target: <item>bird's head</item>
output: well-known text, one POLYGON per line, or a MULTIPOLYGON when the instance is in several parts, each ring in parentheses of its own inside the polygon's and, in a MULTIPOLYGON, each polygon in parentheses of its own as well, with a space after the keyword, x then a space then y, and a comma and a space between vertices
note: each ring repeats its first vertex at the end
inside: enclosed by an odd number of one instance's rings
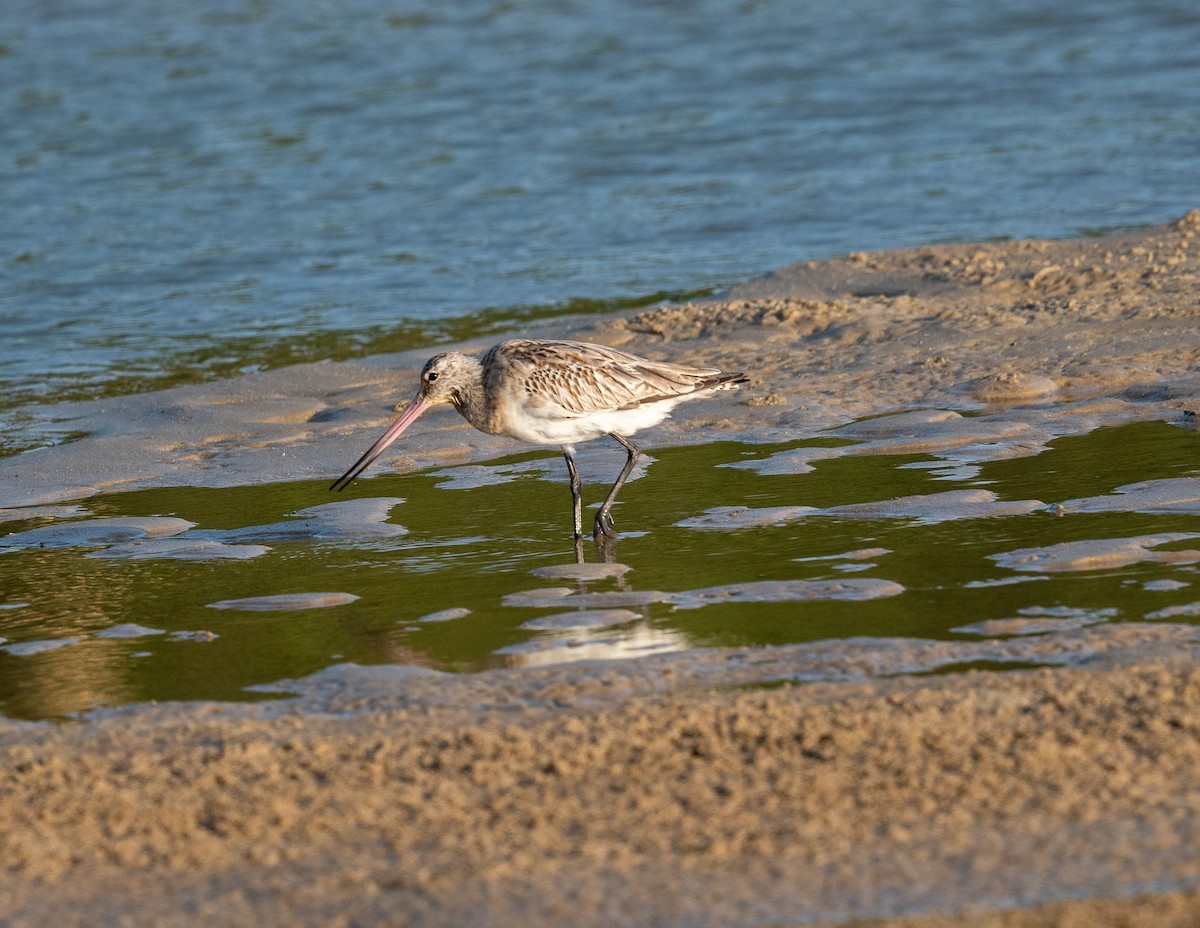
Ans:
POLYGON ((432 357, 425 365, 421 374, 419 396, 427 405, 450 404, 461 409, 469 384, 478 378, 480 362, 476 359, 458 352, 447 352, 432 357))
POLYGON ((404 409, 402 414, 349 470, 331 485, 331 489, 342 490, 354 479, 406 430, 424 411, 434 405, 449 404, 462 411, 470 390, 481 382, 481 364, 479 360, 456 352, 447 352, 431 358, 423 368, 419 390, 414 398, 404 409))

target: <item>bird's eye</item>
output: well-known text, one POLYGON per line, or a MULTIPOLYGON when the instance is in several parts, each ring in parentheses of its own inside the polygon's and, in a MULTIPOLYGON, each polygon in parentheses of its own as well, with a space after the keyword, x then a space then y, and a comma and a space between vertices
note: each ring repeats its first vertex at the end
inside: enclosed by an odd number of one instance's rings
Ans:
POLYGON ((437 380, 439 375, 436 371, 431 371, 426 373, 425 378, 426 382, 431 383, 437 380))

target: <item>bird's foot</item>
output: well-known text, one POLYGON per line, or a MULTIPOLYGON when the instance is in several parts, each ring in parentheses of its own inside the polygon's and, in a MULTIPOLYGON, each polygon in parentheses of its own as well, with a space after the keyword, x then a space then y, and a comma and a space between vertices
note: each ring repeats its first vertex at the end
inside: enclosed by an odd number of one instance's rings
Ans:
POLYGON ((608 511, 602 510, 597 513, 595 520, 595 528, 593 536, 594 540, 598 542, 602 539, 612 540, 616 538, 617 534, 614 522, 611 515, 608 511))
POLYGON ((615 536, 598 536, 594 539, 599 563, 615 563, 616 540, 615 536))

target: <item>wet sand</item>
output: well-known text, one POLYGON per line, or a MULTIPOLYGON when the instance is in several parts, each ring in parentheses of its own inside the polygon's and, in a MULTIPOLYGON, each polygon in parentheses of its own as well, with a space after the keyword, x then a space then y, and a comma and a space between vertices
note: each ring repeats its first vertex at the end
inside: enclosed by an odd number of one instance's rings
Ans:
MULTIPOLYGON (((10 925, 430 925, 1198 925, 1200 917, 1200 628, 1164 622, 1076 627, 985 642, 857 641, 761 650, 683 652, 633 661, 494 671, 463 678, 404 668, 339 668, 280 688, 296 698, 250 706, 140 705, 59 727, 0 721, 0 908, 10 925), (945 649, 945 663, 1004 658, 1057 666, 1001 673, 905 676, 905 666, 928 666, 928 649, 945 649), (828 681, 793 686, 822 661, 828 681)), ((1141 419, 1190 423, 1200 408, 1200 211, 1164 227, 1098 240, 939 246, 795 265, 708 301, 564 323, 540 334, 588 338, 656 357, 751 371, 742 394, 684 406, 646 445, 724 439, 781 441, 845 427, 849 454, 915 449, 961 462, 1037 452, 1054 438, 1141 419)), ((308 365, 163 393, 55 407, 57 428, 96 430, 79 441, 0 461, 0 506, 54 506, 122 488, 187 484, 212 486, 336 476, 412 392, 425 351, 349 364, 308 365)), ((386 462, 395 471, 488 460, 514 446, 473 432, 448 412, 386 462)), ((1161 539, 1141 537, 1088 547, 1027 549, 1017 569, 1036 573, 1198 552, 1155 550, 1161 539)), ((1200 493, 1189 478, 1071 502, 1076 510, 1196 511, 1200 493)), ((989 513, 993 499, 892 500, 888 510, 923 519, 989 513)), ((775 519, 787 514, 713 510, 700 521, 775 519)), ((769 458, 778 473, 804 473, 804 456, 769 458)), ((342 523, 315 511, 302 529, 342 523)), ((211 545, 257 539, 199 539, 211 545)))

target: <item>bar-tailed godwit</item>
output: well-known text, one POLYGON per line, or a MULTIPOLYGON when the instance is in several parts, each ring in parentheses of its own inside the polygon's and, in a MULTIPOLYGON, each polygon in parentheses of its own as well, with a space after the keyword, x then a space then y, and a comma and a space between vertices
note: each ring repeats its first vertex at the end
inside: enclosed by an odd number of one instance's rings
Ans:
POLYGON ((653 361, 605 346, 571 341, 515 339, 499 343, 478 358, 451 351, 432 357, 423 367, 419 391, 400 417, 330 489, 342 490, 359 475, 429 407, 449 403, 474 427, 488 434, 505 435, 532 445, 561 445, 571 482, 575 539, 582 538, 581 484, 574 458, 575 444, 608 435, 626 448, 627 461, 596 515, 594 536, 598 539, 615 536, 611 511, 614 500, 641 453, 627 437, 664 420, 678 403, 732 388, 748 380, 746 374, 653 361))

